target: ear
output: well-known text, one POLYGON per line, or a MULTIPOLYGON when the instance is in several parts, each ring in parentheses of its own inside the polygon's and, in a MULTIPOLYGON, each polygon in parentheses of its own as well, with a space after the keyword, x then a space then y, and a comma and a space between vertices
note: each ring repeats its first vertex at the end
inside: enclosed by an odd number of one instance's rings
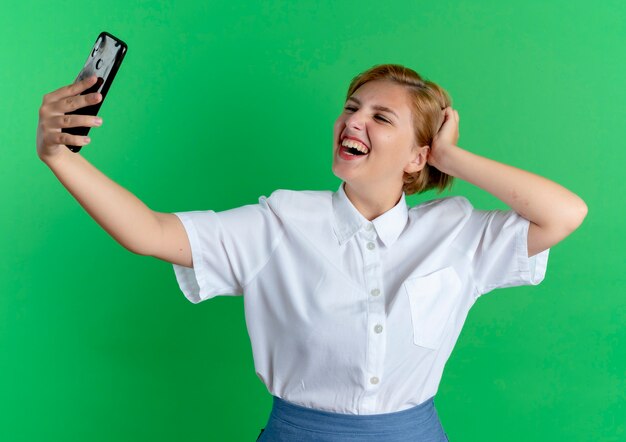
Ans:
POLYGON ((404 167, 404 172, 411 174, 416 172, 424 168, 427 162, 427 159, 430 148, 430 146, 426 145, 419 147, 415 148, 413 152, 411 161, 404 167))

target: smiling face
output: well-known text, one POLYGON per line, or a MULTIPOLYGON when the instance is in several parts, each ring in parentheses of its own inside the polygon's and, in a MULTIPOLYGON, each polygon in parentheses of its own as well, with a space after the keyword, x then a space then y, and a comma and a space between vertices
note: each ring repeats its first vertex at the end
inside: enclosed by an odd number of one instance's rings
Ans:
MULTIPOLYGON (((332 168, 334 174, 352 188, 371 194, 400 194, 402 190, 404 172, 412 173, 422 169, 426 163, 427 147, 417 147, 414 132, 409 97, 404 87, 389 81, 378 80, 365 83, 346 101, 344 109, 335 122, 334 129, 333 163, 332 168), (360 150, 369 152, 365 155, 350 155, 354 150, 341 145, 347 137, 361 143, 360 150)), ((358 144, 349 144, 354 148, 358 144)))

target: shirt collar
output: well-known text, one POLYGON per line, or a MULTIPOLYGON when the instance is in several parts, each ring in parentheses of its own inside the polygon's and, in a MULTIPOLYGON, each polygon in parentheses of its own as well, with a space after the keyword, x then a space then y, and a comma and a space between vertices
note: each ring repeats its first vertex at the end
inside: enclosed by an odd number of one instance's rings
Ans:
MULTIPOLYGON (((370 223, 354 206, 345 193, 344 186, 344 182, 342 182, 337 191, 332 194, 332 203, 334 218, 333 230, 338 240, 341 246, 346 242, 357 232, 370 223)), ((374 226, 376 232, 387 248, 390 247, 397 239, 404 228, 408 219, 408 210, 405 198, 405 193, 402 191, 402 195, 398 203, 391 209, 376 218, 371 222, 374 226)))

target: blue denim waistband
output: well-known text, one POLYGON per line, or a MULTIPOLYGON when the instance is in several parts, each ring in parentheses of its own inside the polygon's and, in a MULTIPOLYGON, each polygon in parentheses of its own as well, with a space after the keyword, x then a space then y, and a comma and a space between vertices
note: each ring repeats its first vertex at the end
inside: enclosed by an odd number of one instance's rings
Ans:
POLYGON ((395 432, 409 431, 417 429, 424 430, 423 426, 435 426, 439 429, 440 423, 434 407, 434 396, 428 399, 422 403, 411 408, 397 412, 368 415, 343 414, 309 408, 288 402, 274 395, 271 416, 294 426, 313 431, 329 431, 348 434, 387 434, 395 432))

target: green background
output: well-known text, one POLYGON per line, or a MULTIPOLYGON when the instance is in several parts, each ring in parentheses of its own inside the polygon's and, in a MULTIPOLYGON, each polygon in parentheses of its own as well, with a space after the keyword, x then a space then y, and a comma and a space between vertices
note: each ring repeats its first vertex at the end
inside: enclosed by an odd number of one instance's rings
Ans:
MULTIPOLYGON (((2 61, 0 72, 3 199, 0 274, 0 441, 254 441, 269 416, 272 398, 255 374, 241 297, 222 296, 195 306, 183 297, 169 263, 130 253, 113 240, 86 213, 36 155, 35 140, 38 110, 44 94, 74 81, 100 31, 105 30, 125 40, 130 50, 100 112, 104 125, 90 132, 93 140, 80 154, 156 211, 222 210, 254 202, 277 189, 336 190, 340 182, 331 172, 332 129, 352 76, 378 63, 401 63, 447 89, 460 116, 459 147, 548 177, 583 197, 590 211, 580 229, 552 249, 546 279, 538 286, 497 290, 477 300, 446 368, 435 400, 440 419, 451 441, 625 441, 624 179, 626 7, 624 1, 356 1, 350 2, 110 1, 98 3, 23 1, 4 6, 0 18, 2 61)), ((449 192, 408 197, 409 205, 438 196, 465 195, 479 208, 503 208, 501 201, 459 180, 449 192)))

